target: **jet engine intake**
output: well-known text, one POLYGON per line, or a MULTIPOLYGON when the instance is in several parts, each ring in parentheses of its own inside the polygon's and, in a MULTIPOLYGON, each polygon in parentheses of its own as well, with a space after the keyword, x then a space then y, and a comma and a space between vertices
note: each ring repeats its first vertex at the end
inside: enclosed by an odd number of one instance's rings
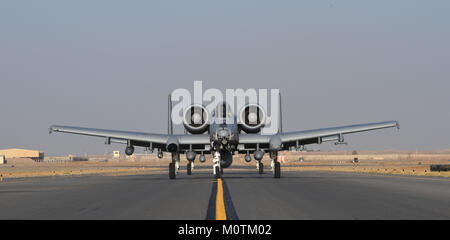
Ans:
POLYGON ((195 104, 192 105, 185 109, 183 116, 183 122, 184 126, 188 132, 195 134, 198 134, 203 133, 208 130, 210 119, 210 115, 206 108, 201 105, 195 104))
POLYGON ((172 152, 177 152, 179 148, 179 143, 177 138, 172 137, 168 139, 166 146, 167 151, 172 152))
POLYGON ((244 106, 239 113, 239 127, 247 133, 258 133, 263 126, 264 126, 266 118, 266 114, 264 110, 260 105, 256 104, 249 104, 245 106, 244 106))

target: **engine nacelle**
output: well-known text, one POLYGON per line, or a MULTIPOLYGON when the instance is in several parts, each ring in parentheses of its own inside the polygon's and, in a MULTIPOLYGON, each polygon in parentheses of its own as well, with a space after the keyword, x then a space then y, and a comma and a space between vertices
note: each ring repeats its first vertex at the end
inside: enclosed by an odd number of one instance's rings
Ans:
POLYGON ((183 122, 184 126, 188 132, 195 134, 198 134, 203 133, 208 130, 209 126, 210 119, 210 115, 206 108, 202 106, 197 104, 194 104, 185 109, 185 110, 183 114, 183 122))
POLYGON ((232 157, 233 159, 231 152, 227 150, 220 150, 220 160, 221 168, 228 168, 232 163, 232 157))
POLYGON ((173 137, 172 137, 168 139, 166 146, 166 150, 170 152, 177 152, 179 148, 179 143, 177 138, 173 137))
POLYGON ((258 133, 264 125, 265 123, 266 118, 266 114, 263 108, 257 104, 249 104, 245 106, 244 106, 239 113, 239 125, 241 129, 248 133, 258 133))

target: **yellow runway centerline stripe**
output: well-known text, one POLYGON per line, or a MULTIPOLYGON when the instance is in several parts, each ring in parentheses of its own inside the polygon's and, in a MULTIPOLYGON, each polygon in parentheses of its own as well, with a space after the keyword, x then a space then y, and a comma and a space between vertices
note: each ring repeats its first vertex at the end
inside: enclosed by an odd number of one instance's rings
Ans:
POLYGON ((224 201, 223 190, 223 184, 221 179, 219 178, 217 181, 217 187, 216 206, 216 220, 226 220, 226 214, 224 201))

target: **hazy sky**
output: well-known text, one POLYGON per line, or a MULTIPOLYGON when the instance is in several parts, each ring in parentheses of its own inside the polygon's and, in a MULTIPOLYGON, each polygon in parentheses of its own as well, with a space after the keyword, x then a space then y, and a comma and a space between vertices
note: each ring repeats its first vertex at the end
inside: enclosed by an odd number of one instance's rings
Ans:
POLYGON ((2 0, 0 6, 0 148, 18 147, 44 150, 47 155, 73 153, 103 153, 117 148, 123 150, 121 145, 104 146, 104 139, 61 134, 48 135, 48 126, 53 124, 166 133, 166 97, 174 88, 193 88, 193 80, 204 80, 204 88, 279 88, 283 95, 284 107, 284 131, 299 130, 387 120, 399 120, 402 128, 399 132, 393 129, 347 136, 350 146, 338 147, 328 143, 314 148, 324 149, 450 149, 450 1, 329 1, 105 1, 12 1, 2 0))

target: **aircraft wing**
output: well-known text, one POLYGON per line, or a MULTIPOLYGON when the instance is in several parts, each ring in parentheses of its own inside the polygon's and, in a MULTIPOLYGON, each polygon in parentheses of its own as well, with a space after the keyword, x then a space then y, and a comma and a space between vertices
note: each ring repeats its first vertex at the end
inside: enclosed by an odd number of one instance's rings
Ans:
MULTIPOLYGON (((380 129, 396 127, 399 128, 399 123, 396 121, 389 121, 385 122, 381 122, 364 124, 352 125, 337 127, 317 129, 301 131, 291 132, 285 132, 278 134, 285 150, 292 146, 298 146, 310 144, 319 144, 323 142, 332 141, 338 142, 342 143, 344 141, 343 136, 347 134, 368 131, 380 129)), ((241 134, 239 137, 241 144, 269 144, 270 140, 273 136, 268 136, 252 134, 241 134)))
POLYGON ((208 135, 177 135, 161 134, 138 132, 113 130, 90 128, 67 126, 54 125, 49 128, 50 133, 55 132, 67 133, 74 134, 98 137, 103 137, 109 142, 122 143, 127 144, 129 140, 132 145, 146 147, 150 147, 150 143, 155 148, 161 148, 161 150, 165 151, 166 145, 169 139, 176 138, 182 148, 184 144, 185 145, 210 145, 210 140, 208 135))

